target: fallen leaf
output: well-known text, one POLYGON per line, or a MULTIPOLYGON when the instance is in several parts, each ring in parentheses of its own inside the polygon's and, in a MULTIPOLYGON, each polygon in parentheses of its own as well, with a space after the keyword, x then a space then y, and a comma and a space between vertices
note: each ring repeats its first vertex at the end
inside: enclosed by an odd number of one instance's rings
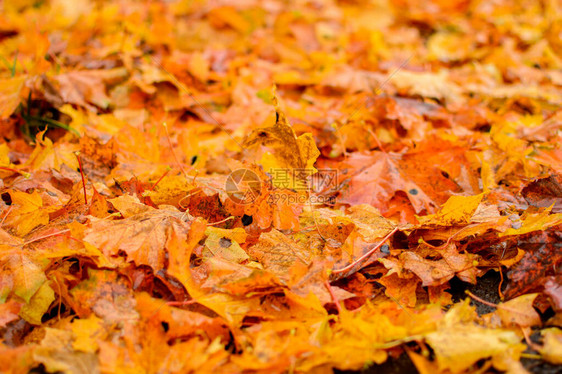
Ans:
POLYGON ((269 173, 273 175, 273 185, 280 188, 294 188, 301 189, 306 188, 306 179, 317 171, 313 165, 320 154, 311 135, 307 133, 297 137, 295 132, 289 123, 285 114, 281 111, 276 94, 274 92, 273 97, 276 118, 273 126, 261 128, 254 130, 245 141, 245 146, 251 147, 259 144, 270 148, 273 153, 266 153, 260 162, 269 173))
POLYGON ((537 296, 537 294, 526 294, 510 300, 506 302, 499 304, 496 312, 505 326, 514 325, 524 327, 536 326, 541 324, 540 316, 533 307, 533 302, 537 296))
POLYGON ((27 77, 25 76, 19 76, 8 79, 4 79, 0 80, 0 119, 5 119, 9 117, 15 111, 19 104, 21 100, 20 95, 26 81, 27 77))
POLYGON ((262 264, 264 268, 271 271, 282 279, 287 277, 291 266, 298 262, 305 264, 309 262, 312 254, 292 241, 274 228, 271 232, 261 234, 259 241, 255 245, 248 249, 248 254, 262 264))
POLYGON ((30 299, 28 303, 24 305, 20 311, 20 316, 28 322, 32 324, 39 325, 42 323, 42 319, 43 315, 47 312, 51 304, 55 300, 55 296, 54 292, 47 282, 44 282, 41 286, 36 292, 30 299))
POLYGON ((220 257, 233 262, 242 262, 250 258, 240 246, 239 243, 244 243, 247 235, 245 231, 241 228, 237 228, 232 230, 228 230, 210 227, 206 231, 207 238, 205 241, 206 251, 203 251, 203 257, 220 257))
POLYGON ((548 361, 553 364, 558 365, 562 364, 562 331, 557 328, 551 328, 540 331, 543 338, 543 345, 540 350, 541 355, 548 361))
POLYGON ((0 16, 0 352, 0 372, 129 373, 315 373, 414 370, 405 354, 421 373, 524 372, 558 364, 562 304, 560 272, 560 176, 562 172, 561 43, 558 2, 435 0, 292 2, 118 1, 20 0, 4 2, 0 16), (460 299, 468 286, 474 299, 460 299), (530 361, 528 347, 538 353, 530 361))
POLYGON ((156 271, 164 268, 166 238, 171 230, 175 230, 179 232, 187 232, 189 226, 185 221, 185 214, 172 210, 158 210, 148 207, 147 211, 133 215, 120 221, 93 220, 90 228, 85 231, 84 241, 98 248, 107 256, 118 256, 121 251, 126 254, 128 260, 133 261, 138 265, 149 265, 156 271))
POLYGON ((483 198, 483 194, 472 196, 451 196, 443 206, 439 212, 433 215, 429 215, 417 218, 421 224, 427 224, 450 226, 457 224, 467 224, 471 219, 483 198))
POLYGON ((43 201, 41 196, 37 190, 30 194, 19 191, 11 191, 10 194, 14 208, 11 215, 7 217, 6 222, 7 226, 14 228, 17 235, 23 237, 38 226, 49 224, 49 209, 43 206, 43 201))

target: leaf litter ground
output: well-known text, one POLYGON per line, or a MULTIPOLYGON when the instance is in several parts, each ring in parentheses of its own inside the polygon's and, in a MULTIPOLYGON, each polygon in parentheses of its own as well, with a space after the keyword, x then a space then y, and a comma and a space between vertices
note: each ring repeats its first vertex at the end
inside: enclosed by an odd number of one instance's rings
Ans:
POLYGON ((0 372, 120 373, 125 372, 327 373, 356 371, 441 373, 504 372, 556 372, 562 362, 561 230, 562 226, 562 77, 561 10, 558 2, 512 1, 299 1, 290 3, 279 1, 20 1, 2 3, 0 30, 0 237, 0 372))

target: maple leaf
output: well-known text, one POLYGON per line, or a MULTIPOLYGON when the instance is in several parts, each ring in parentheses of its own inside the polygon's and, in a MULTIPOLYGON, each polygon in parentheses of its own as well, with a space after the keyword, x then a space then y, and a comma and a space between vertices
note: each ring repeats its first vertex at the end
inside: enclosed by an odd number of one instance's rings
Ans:
POLYGON ((21 99, 20 95, 26 81, 26 76, 21 76, 8 79, 4 79, 0 80, 0 119, 5 119, 9 117, 15 111, 19 104, 21 99))
POLYGON ((423 282, 423 286, 436 285, 442 284, 456 275, 461 279, 467 282, 476 283, 476 277, 480 272, 475 268, 474 263, 477 258, 475 255, 458 253, 455 247, 451 245, 441 252, 442 259, 435 261, 425 259, 413 252, 408 251, 400 255, 400 260, 403 264, 404 268, 414 272, 417 276, 421 278, 423 282))
POLYGON ((539 207, 551 207, 552 205, 551 211, 555 213, 562 213, 562 176, 558 174, 543 178, 541 178, 528 184, 527 186, 522 189, 521 193, 529 204, 539 207))
POLYGON ((266 153, 260 162, 266 171, 270 171, 274 175, 273 182, 274 186, 281 186, 285 185, 278 179, 287 180, 281 176, 277 176, 278 172, 274 173, 272 171, 277 170, 289 174, 289 179, 292 183, 289 188, 302 186, 308 176, 317 172, 313 165, 320 154, 316 146, 314 140, 311 134, 304 134, 298 137, 288 121, 284 113, 280 109, 275 91, 272 99, 275 106, 275 113, 276 117, 274 125, 270 127, 260 128, 253 131, 244 142, 248 148, 258 144, 272 148, 272 153, 266 153), (298 175, 292 173, 296 171, 298 175))
POLYGON ((502 321, 505 327, 506 326, 514 325, 522 327, 527 327, 539 325, 541 324, 540 317, 533 307, 533 303, 537 296, 537 294, 526 294, 510 300, 506 302, 499 304, 497 308, 496 313, 502 321))
POLYGON ((197 218, 192 223, 186 239, 183 238, 182 231, 172 230, 167 240, 166 247, 168 250, 169 259, 168 272, 179 280, 184 286, 189 287, 192 283, 191 271, 188 265, 194 248, 198 245, 199 241, 203 239, 207 228, 206 223, 203 219, 197 218))
POLYGON ((41 325, 43 315, 47 312, 50 305, 55 299, 55 295, 53 290, 48 283, 43 283, 41 286, 31 298, 28 303, 24 305, 20 311, 20 316, 30 323, 37 325, 41 325))
POLYGON ((533 292, 542 288, 549 276, 555 275, 554 269, 556 269, 562 261, 560 254, 560 233, 556 230, 546 230, 540 232, 532 233, 519 237, 517 242, 517 246, 525 251, 522 257, 509 271, 509 277, 511 281, 506 290, 506 295, 509 297, 517 296, 526 293, 533 292))
POLYGON ((417 299, 416 292, 419 283, 408 278, 400 278, 396 273, 392 273, 381 278, 377 282, 385 286, 385 294, 393 299, 398 303, 406 307, 415 307, 417 299))
POLYGON ((454 83, 447 79, 447 70, 442 70, 437 73, 414 72, 402 70, 400 71, 391 78, 392 83, 396 85, 399 89, 405 89, 412 94, 417 94, 425 97, 441 99, 445 99, 451 103, 456 103, 462 100, 460 88, 454 83))
POLYGON ((324 2, 186 2, 30 1, 7 1, 0 16, 0 372, 208 373, 328 372, 342 370, 383 372, 408 356, 420 373, 519 372, 561 362, 560 322, 562 309, 560 262, 562 139, 560 135, 562 84, 559 6, 556 2, 470 1, 324 2), (455 279, 470 283, 472 301, 494 309, 480 316, 468 299, 457 301, 464 285, 455 279), (532 364, 525 349, 538 352, 532 364))
POLYGON ((72 339, 72 332, 64 330, 50 328, 46 328, 46 333, 39 346, 34 352, 34 358, 37 362, 41 362, 49 371, 60 371, 81 373, 85 373, 97 370, 99 364, 95 356, 91 353, 86 353, 73 350, 71 345, 72 339))
POLYGON ((28 160, 27 163, 32 170, 52 169, 59 170, 65 164, 73 169, 77 169, 79 167, 75 152, 79 150, 75 144, 65 143, 53 144, 52 140, 44 136, 47 130, 46 131, 39 132, 36 136, 37 143, 35 148, 28 160))
POLYGON ((91 103, 101 108, 106 108, 110 101, 105 92, 105 82, 113 82, 118 81, 126 77, 127 73, 126 68, 115 68, 117 69, 73 71, 58 75, 53 79, 58 83, 59 87, 58 93, 63 103, 69 103, 79 105, 95 112, 95 107, 89 104, 91 103))
POLYGON ((258 243, 248 249, 248 253, 254 258, 262 264, 264 268, 283 278, 288 276, 289 268, 298 262, 305 264, 309 262, 310 256, 313 254, 299 246, 277 230, 274 229, 269 232, 262 234, 258 243))
POLYGON ((510 353, 511 348, 516 348, 514 355, 521 352, 524 348, 520 343, 518 338, 512 331, 490 330, 475 326, 455 326, 455 328, 448 330, 446 329, 426 335, 426 338, 429 344, 435 351, 439 370, 443 370, 447 369, 454 373, 460 373, 469 368, 480 359, 482 359, 510 353))
POLYGON ((254 292, 258 292, 263 295, 282 291, 284 288, 279 279, 271 272, 258 268, 255 263, 251 263, 245 266, 231 263, 220 258, 209 258, 202 266, 208 277, 201 284, 202 289, 211 289, 216 292, 223 292, 231 295, 238 296, 250 295, 254 292))
POLYGON ((88 278, 83 280, 70 290, 70 298, 69 302, 72 307, 81 318, 86 318, 94 314, 110 323, 134 321, 138 318, 138 313, 132 308, 135 303, 131 290, 125 285, 122 279, 119 279, 118 274, 108 270, 88 269, 88 278))
POLYGON ((560 365, 562 361, 560 357, 562 357, 562 332, 557 328, 550 328, 540 331, 543 338, 544 343, 540 350, 541 355, 548 361, 554 364, 560 365))
POLYGON ((126 253, 128 261, 133 261, 138 265, 149 265, 155 270, 163 269, 165 262, 165 247, 166 239, 171 229, 186 233, 188 229, 185 219, 185 214, 172 210, 158 210, 145 206, 148 209, 143 212, 132 215, 121 221, 110 221, 93 219, 91 224, 84 234, 84 241, 98 248, 107 256, 118 256, 120 252, 126 253))
POLYGON ((438 330, 425 334, 425 339, 435 352, 438 370, 448 370, 453 373, 459 373, 463 372, 479 360, 492 357, 494 361, 500 361, 503 356, 517 358, 525 348, 518 337, 512 330, 488 329, 472 323, 474 312, 467 309, 469 304, 465 303, 456 306, 447 313, 443 324, 438 330), (458 324, 459 319, 464 323, 458 324))
POLYGON ((1 279, 0 283, 1 287, 0 295, 3 301, 6 301, 7 296, 12 292, 24 301, 28 303, 32 297, 47 280, 42 268, 34 261, 30 257, 31 253, 26 253, 23 249, 24 241, 10 235, 5 230, 0 230, 0 235, 2 239, 0 246, 2 253, 0 259, 3 271, 0 275, 1 279))
POLYGON ((473 196, 451 196, 436 215, 429 215, 418 218, 421 224, 439 224, 445 226, 451 226, 457 224, 464 224, 468 223, 476 211, 484 196, 481 194, 473 196))
POLYGON ((15 229, 17 236, 23 237, 38 226, 49 224, 49 213, 52 209, 44 207, 42 198, 37 190, 30 194, 19 191, 11 191, 10 195, 14 209, 12 211, 12 215, 6 218, 6 223, 8 227, 12 227, 15 229))
POLYGON ((338 169, 343 171, 341 178, 344 184, 339 201, 350 204, 369 203, 383 212, 388 209, 387 202, 393 198, 397 191, 401 191, 412 205, 416 213, 426 212, 430 213, 435 211, 438 205, 429 195, 404 173, 398 163, 400 157, 380 152, 369 154, 354 154, 345 162, 338 166, 338 169))
POLYGON ((231 230, 227 230, 211 227, 209 227, 206 231, 207 238, 205 242, 207 253, 203 252, 203 257, 221 257, 233 262, 242 262, 248 259, 249 257, 244 250, 240 247, 240 243, 243 243, 246 239, 247 233, 242 228, 238 228, 231 230))

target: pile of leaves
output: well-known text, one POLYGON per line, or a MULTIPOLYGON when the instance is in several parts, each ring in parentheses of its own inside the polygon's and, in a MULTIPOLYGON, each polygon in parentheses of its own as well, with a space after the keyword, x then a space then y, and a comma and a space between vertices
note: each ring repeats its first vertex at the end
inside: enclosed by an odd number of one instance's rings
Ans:
POLYGON ((0 211, 0 371, 14 373, 36 371, 78 373, 328 372, 359 369, 407 356, 420 373, 523 372, 535 365, 562 365, 562 132, 562 9, 557 1, 506 0, 282 1, 189 1, 13 0, 0 4, 0 211), (491 273, 502 279, 494 293, 499 303, 463 291, 467 283, 474 290, 491 273))

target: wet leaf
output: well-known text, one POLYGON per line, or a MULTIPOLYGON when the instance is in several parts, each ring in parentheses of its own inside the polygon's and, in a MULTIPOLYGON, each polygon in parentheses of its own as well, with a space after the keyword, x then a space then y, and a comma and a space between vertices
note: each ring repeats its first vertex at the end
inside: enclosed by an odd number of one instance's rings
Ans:
POLYGON ((258 144, 267 147, 271 149, 271 153, 266 153, 260 161, 266 171, 268 171, 274 176, 273 181, 274 186, 284 188, 296 188, 303 187, 307 178, 316 172, 314 164, 320 153, 317 148, 311 134, 307 133, 297 137, 286 116, 280 108, 275 92, 272 99, 275 106, 275 114, 276 118, 273 126, 257 129, 252 132, 245 142, 246 147, 251 147, 258 144))
POLYGON ((435 352, 439 370, 449 370, 453 373, 460 373, 468 369, 479 360, 503 355, 513 349, 517 349, 514 355, 521 352, 524 348, 516 334, 514 332, 506 330, 491 330, 480 327, 475 326, 458 326, 449 330, 442 330, 426 335, 427 342, 432 347, 435 352))
POLYGON ((20 94, 24 86, 26 79, 25 75, 24 76, 16 77, 13 78, 0 80, 0 119, 6 119, 15 111, 19 104, 21 100, 20 94))
POLYGON ((204 257, 220 257, 233 262, 241 262, 250 258, 240 246, 239 243, 244 243, 247 235, 243 229, 239 228, 231 230, 227 230, 210 227, 206 231, 207 238, 205 242, 206 248, 208 252, 203 252, 204 257))
POLYGON ((123 220, 117 221, 95 220, 85 232, 84 241, 98 248, 107 256, 118 256, 121 251, 125 253, 129 261, 133 261, 138 265, 149 265, 155 270, 164 269, 165 246, 166 238, 171 230, 186 232, 189 226, 184 222, 185 215, 177 211, 156 210, 146 206, 147 211, 134 214, 123 220))
POLYGON ((543 345, 540 351, 542 356, 548 361, 554 364, 558 365, 562 363, 562 332, 557 328, 549 328, 541 331, 543 338, 543 345))
POLYGON ((28 303, 24 305, 20 311, 20 316, 30 323, 37 325, 40 325, 42 322, 42 317, 47 311, 49 307, 54 300, 55 296, 54 292, 48 283, 43 283, 37 291, 31 298, 28 303))
POLYGON ((498 308, 496 312, 501 319, 504 325, 508 326, 511 325, 515 325, 525 327, 540 325, 540 317, 533 307, 533 302, 537 296, 537 294, 527 294, 513 299, 498 305, 498 308))
POLYGON ((562 322, 561 241, 562 110, 561 9, 557 2, 436 0, 358 1, 163 1, 21 0, 4 2, 0 18, 0 371, 8 373, 315 373, 412 370, 433 374, 500 372, 521 373, 561 363, 558 325, 562 322))
POLYGON ((49 224, 49 209, 44 208, 42 197, 37 190, 30 194, 18 191, 11 191, 10 196, 14 207, 12 215, 7 217, 6 221, 6 225, 13 228, 18 236, 23 237, 38 226, 49 224))

